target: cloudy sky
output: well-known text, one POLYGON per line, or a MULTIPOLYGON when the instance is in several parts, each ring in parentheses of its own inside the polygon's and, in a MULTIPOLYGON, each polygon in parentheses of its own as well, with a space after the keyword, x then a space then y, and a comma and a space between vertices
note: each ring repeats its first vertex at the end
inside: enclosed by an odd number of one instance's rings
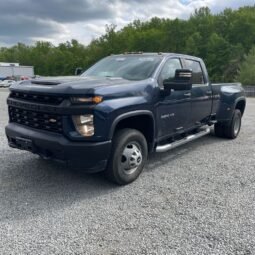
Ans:
POLYGON ((21 42, 30 44, 37 40, 46 40, 56 44, 70 40, 74 38, 87 45, 93 38, 97 38, 104 33, 106 24, 116 24, 119 29, 136 19, 147 20, 152 17, 179 18, 188 18, 195 8, 207 6, 215 13, 222 11, 226 7, 236 8, 246 5, 254 5, 255 0, 100 0, 5 0, 0 0, 0 46, 9 46, 21 42))

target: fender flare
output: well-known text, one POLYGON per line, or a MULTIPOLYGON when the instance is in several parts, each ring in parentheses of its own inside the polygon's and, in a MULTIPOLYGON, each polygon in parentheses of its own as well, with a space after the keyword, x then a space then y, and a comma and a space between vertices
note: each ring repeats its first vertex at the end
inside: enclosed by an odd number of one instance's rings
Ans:
POLYGON ((243 95, 242 97, 237 98, 235 101, 234 109, 236 109, 238 103, 242 101, 243 101, 245 105, 244 104, 244 109, 245 111, 246 103, 246 99, 243 95))
POLYGON ((109 138, 112 139, 117 125, 118 125, 119 122, 130 117, 138 116, 142 115, 146 115, 150 117, 152 119, 153 123, 153 140, 154 142, 155 134, 155 120, 154 116, 152 112, 148 110, 135 110, 137 111, 133 111, 125 113, 124 113, 118 116, 114 119, 110 129, 110 133, 109 138))

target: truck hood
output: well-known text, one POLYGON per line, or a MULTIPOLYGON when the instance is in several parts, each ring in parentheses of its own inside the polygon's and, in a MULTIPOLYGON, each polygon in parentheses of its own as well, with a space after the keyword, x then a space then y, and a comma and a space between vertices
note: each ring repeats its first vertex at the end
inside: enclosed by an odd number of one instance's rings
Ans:
POLYGON ((113 81, 118 80, 124 80, 124 79, 117 77, 92 77, 74 76, 58 76, 54 77, 41 77, 31 81, 32 84, 45 85, 51 85, 51 86, 64 84, 69 83, 73 83, 74 85, 85 84, 99 84, 113 81))
POLYGON ((62 77, 43 77, 38 79, 26 81, 18 82, 11 86, 10 91, 18 91, 39 93, 56 94, 67 94, 71 95, 94 94, 100 91, 100 95, 108 92, 110 88, 114 87, 115 91, 119 89, 115 87, 117 86, 119 87, 120 91, 123 91, 124 87, 129 87, 136 86, 139 84, 148 84, 147 80, 139 81, 131 81, 116 77, 93 77, 71 76, 66 76, 62 77))

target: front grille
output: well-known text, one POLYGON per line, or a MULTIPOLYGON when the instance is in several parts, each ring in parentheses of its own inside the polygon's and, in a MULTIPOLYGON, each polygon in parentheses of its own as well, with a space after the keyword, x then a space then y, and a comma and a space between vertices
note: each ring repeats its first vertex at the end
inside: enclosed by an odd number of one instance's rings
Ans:
POLYGON ((58 133, 62 133, 63 129, 62 124, 62 117, 58 115, 51 114, 38 112, 30 111, 10 106, 9 109, 10 122, 12 122, 27 126, 38 129, 45 130, 58 133))
POLYGON ((31 93, 18 92, 12 91, 10 94, 10 98, 19 99, 31 102, 41 103, 46 104, 50 104, 57 105, 61 103, 64 99, 63 97, 59 96, 47 95, 43 95, 31 93))

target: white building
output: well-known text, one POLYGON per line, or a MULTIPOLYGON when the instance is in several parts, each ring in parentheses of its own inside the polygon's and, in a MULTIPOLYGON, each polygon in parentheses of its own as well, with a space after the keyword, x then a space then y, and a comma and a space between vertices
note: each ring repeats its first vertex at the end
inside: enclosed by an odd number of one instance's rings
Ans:
POLYGON ((34 76, 34 67, 32 66, 20 66, 19 63, 8 63, 0 62, 0 77, 15 76, 27 76, 31 77, 34 76))

